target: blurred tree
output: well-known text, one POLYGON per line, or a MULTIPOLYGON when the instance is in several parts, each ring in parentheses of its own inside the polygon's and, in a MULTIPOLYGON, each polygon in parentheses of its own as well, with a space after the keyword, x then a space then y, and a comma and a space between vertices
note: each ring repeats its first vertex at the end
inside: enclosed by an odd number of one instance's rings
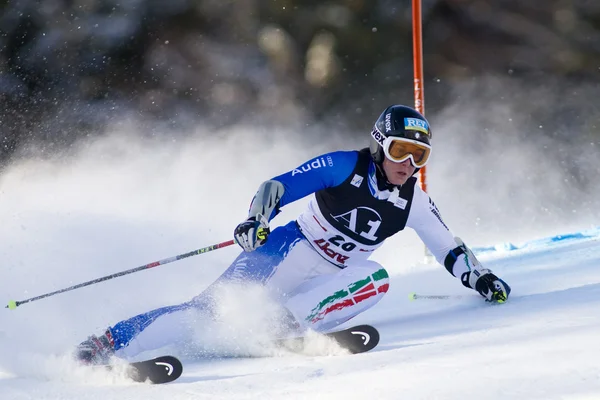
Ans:
MULTIPOLYGON (((387 0, 246 0, 242 1, 220 0, 0 0, 0 123, 0 161, 28 143, 42 143, 46 152, 61 148, 84 136, 101 133, 108 122, 134 116, 149 134, 160 134, 165 122, 174 127, 188 128, 199 121, 218 127, 247 120, 260 125, 285 124, 289 126, 320 121, 346 131, 368 126, 382 108, 391 103, 412 104, 411 2, 387 0)), ((479 77, 500 77, 505 83, 474 88, 482 99, 492 99, 499 90, 532 117, 550 127, 562 115, 580 115, 577 126, 589 130, 597 126, 599 108, 586 97, 598 88, 600 60, 600 3, 590 0, 548 0, 541 2, 462 0, 423 0, 424 15, 426 112, 434 114, 464 94, 463 87, 479 77), (548 91, 543 107, 527 97, 533 92, 527 89, 548 91), (572 88, 588 88, 573 94, 572 88)), ((560 133, 559 126, 548 135, 560 133)))

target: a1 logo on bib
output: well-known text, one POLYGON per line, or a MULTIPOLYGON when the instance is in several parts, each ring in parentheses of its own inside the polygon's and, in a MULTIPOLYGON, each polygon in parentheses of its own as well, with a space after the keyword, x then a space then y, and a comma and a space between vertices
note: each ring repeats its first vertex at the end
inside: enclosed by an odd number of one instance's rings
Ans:
MULTIPOLYGON (((378 212, 368 207, 358 207, 345 213, 334 216, 331 217, 339 224, 356 235, 367 239, 374 242, 378 240, 376 234, 382 222, 382 218, 378 212)), ((335 228, 340 228, 339 226, 335 228)))

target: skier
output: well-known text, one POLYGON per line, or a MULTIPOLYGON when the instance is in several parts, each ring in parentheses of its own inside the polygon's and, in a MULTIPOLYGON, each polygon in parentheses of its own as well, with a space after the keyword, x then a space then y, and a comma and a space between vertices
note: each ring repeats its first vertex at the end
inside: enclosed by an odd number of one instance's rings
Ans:
POLYGON ((211 310, 212 292, 219 284, 229 282, 254 282, 264 285, 285 310, 291 329, 326 332, 374 306, 388 290, 390 278, 383 266, 368 258, 388 238, 407 227, 414 229, 439 263, 465 286, 479 292, 488 302, 504 303, 512 290, 505 282, 479 263, 469 248, 448 229, 432 199, 419 187, 414 176, 430 159, 432 134, 428 121, 417 111, 406 106, 392 105, 384 110, 371 131, 370 146, 359 151, 341 151, 323 154, 290 171, 262 183, 251 203, 248 218, 235 228, 234 239, 244 250, 224 273, 206 290, 190 302, 174 306, 160 308, 117 323, 99 336, 92 336, 78 346, 76 356, 81 362, 93 364, 107 363, 111 356, 130 357, 146 350, 156 349, 177 340, 180 313, 190 309, 211 310), (269 222, 280 212, 279 208, 314 193, 306 209, 296 220, 270 231, 269 222))

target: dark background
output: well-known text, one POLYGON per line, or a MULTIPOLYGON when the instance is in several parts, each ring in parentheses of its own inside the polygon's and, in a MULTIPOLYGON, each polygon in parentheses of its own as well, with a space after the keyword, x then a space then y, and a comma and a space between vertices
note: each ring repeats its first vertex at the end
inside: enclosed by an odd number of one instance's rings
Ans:
MULTIPOLYGON (((149 135, 172 135, 174 131, 185 132, 199 122, 216 130, 239 123, 266 128, 279 126, 296 127, 299 135, 317 125, 352 135, 364 134, 385 106, 394 103, 413 105, 411 1, 373 0, 302 1, 292 0, 11 0, 0 0, 0 162, 5 163, 35 143, 38 154, 49 154, 69 146, 78 139, 102 134, 110 123, 123 119, 134 119, 142 132, 149 135)), ((515 127, 525 137, 551 136, 594 145, 598 137, 600 80, 600 2, 593 0, 495 1, 469 0, 423 0, 424 28, 425 106, 427 116, 439 126, 443 109, 460 113, 461 107, 481 107, 480 113, 490 112, 484 104, 501 102, 517 110, 523 124, 515 127)), ((578 171, 572 157, 564 157, 581 185, 590 180, 578 171)), ((479 135, 497 135, 495 129, 484 130, 479 135)))

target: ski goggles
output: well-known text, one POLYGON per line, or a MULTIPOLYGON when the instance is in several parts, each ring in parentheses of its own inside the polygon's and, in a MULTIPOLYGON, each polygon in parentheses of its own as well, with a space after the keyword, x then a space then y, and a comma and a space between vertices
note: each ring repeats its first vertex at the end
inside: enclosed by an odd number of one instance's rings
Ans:
POLYGON ((400 137, 387 137, 377 130, 373 129, 372 134, 373 138, 380 144, 383 149, 385 156, 391 161, 397 163, 410 159, 414 167, 420 168, 426 165, 429 159, 431 152, 431 146, 422 142, 416 140, 400 137))

